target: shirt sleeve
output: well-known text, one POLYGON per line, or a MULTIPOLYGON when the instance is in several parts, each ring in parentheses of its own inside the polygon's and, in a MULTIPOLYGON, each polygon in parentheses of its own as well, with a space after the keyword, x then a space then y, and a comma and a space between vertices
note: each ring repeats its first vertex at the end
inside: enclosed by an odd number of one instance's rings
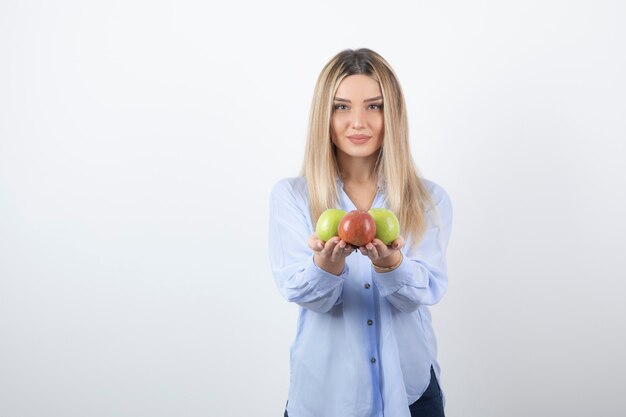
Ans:
POLYGON ((308 220, 308 206, 303 198, 298 198, 290 182, 286 180, 281 180, 273 187, 270 198, 269 243, 270 262, 275 281, 279 291, 286 300, 316 312, 323 313, 327 312, 334 306, 342 302, 343 283, 348 274, 348 268, 347 263, 339 277, 320 268, 314 263, 312 250, 308 246, 307 241, 312 232, 308 220))
POLYGON ((448 281, 446 259, 446 252, 451 232, 452 220, 452 206, 449 196, 440 186, 437 191, 439 199, 436 204, 437 213, 430 217, 435 219, 429 222, 429 226, 416 250, 411 253, 408 248, 399 267, 389 272, 378 273, 372 268, 373 280, 379 291, 390 303, 403 312, 411 312, 415 310, 421 305, 432 305, 438 302, 446 292, 448 281))

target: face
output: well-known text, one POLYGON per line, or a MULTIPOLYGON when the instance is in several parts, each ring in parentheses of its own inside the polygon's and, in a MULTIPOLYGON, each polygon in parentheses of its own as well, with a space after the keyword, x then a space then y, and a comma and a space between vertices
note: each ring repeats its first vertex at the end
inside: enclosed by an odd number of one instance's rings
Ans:
POLYGON ((343 79, 336 92, 333 103, 333 113, 331 117, 331 139, 336 146, 338 152, 354 157, 375 157, 382 144, 384 131, 383 100, 379 83, 367 75, 358 74, 349 76, 343 79))

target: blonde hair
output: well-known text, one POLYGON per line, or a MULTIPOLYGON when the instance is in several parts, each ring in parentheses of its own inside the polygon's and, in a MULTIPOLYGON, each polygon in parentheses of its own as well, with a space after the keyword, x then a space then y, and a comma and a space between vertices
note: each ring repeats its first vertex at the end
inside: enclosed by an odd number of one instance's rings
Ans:
POLYGON ((351 75, 362 74, 369 76, 378 82, 383 96, 384 136, 375 169, 378 181, 384 188, 387 207, 395 213, 399 220, 404 237, 411 240, 411 247, 416 247, 423 235, 426 225, 426 207, 430 206, 435 211, 435 206, 427 189, 421 180, 412 158, 409 145, 408 122, 404 97, 398 80, 392 68, 378 53, 365 48, 354 50, 347 49, 334 56, 323 68, 318 78, 314 91, 310 114, 304 161, 301 174, 306 177, 309 199, 311 219, 314 225, 324 209, 338 207, 338 197, 337 180, 340 176, 337 162, 335 145, 331 142, 330 127, 334 96, 339 85, 344 78, 351 75))

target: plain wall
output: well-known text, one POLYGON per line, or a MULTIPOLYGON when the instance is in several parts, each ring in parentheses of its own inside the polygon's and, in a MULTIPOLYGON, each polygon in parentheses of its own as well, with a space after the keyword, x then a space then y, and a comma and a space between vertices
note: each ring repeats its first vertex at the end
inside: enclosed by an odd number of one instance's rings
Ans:
POLYGON ((342 49, 368 47, 381 53, 395 69, 403 86, 409 112, 413 155, 422 175, 446 188, 454 205, 454 224, 448 254, 450 289, 433 311, 449 417, 618 416, 626 409, 625 329, 626 141, 626 5, 620 1, 444 1, 388 2, 375 1, 233 2, 121 0, 90 2, 0 1, 0 415, 8 417, 281 416, 287 394, 289 346, 295 333, 297 306, 283 301, 274 285, 267 254, 269 190, 280 178, 298 175, 303 155, 308 115, 315 80, 325 62, 342 49))

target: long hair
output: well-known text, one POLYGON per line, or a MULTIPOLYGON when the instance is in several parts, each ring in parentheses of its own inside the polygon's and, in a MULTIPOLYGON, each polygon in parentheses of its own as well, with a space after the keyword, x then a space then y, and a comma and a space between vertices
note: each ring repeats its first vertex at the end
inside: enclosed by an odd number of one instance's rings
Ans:
POLYGON ((306 177, 309 198, 311 219, 314 225, 324 209, 338 207, 337 179, 340 176, 336 156, 336 148, 331 139, 330 127, 334 96, 339 85, 346 76, 361 74, 366 75, 378 82, 383 96, 384 134, 375 169, 378 182, 385 189, 386 206, 397 215, 402 229, 401 233, 411 242, 411 247, 416 247, 423 235, 426 225, 426 207, 430 206, 435 211, 435 206, 429 193, 422 181, 412 158, 409 145, 408 122, 403 93, 394 71, 384 58, 372 50, 363 48, 355 50, 347 49, 334 56, 323 68, 318 78, 313 94, 305 153, 301 174, 306 177))

